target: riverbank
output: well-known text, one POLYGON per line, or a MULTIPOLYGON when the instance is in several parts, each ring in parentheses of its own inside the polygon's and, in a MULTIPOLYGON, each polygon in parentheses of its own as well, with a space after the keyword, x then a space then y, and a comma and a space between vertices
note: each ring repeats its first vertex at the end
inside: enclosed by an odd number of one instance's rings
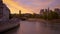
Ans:
POLYGON ((47 20, 41 19, 33 18, 31 18, 26 21, 35 22, 49 22, 47 20))
POLYGON ((59 19, 47 20, 41 19, 31 18, 26 21, 28 21, 32 22, 30 21, 35 22, 33 21, 37 22, 35 21, 39 22, 43 22, 52 23, 60 23, 60 19, 59 19))

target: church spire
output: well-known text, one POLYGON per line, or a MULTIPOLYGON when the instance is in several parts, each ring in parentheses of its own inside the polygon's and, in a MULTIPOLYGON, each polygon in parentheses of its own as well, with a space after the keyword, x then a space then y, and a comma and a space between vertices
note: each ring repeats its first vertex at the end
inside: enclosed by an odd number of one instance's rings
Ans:
POLYGON ((47 11, 48 9, 48 14, 50 12, 50 8, 48 7, 47 11))

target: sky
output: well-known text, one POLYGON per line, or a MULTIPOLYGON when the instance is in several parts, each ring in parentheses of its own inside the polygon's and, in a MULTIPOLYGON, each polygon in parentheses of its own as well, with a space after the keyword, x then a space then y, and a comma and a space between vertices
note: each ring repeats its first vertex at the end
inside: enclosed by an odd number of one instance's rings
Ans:
POLYGON ((4 3, 8 6, 11 11, 11 13, 19 13, 19 9, 20 11, 21 9, 22 13, 39 13, 41 8, 42 10, 44 7, 44 9, 49 7, 50 9, 59 8, 60 8, 60 0, 3 0, 4 3))

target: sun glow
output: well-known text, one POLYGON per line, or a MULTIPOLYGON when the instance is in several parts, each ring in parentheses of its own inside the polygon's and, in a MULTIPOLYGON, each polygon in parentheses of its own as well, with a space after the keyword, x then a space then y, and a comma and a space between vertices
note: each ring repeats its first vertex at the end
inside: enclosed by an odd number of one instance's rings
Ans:
POLYGON ((32 10, 29 10, 25 8, 24 8, 17 3, 12 0, 3 0, 3 2, 7 5, 11 12, 12 13, 19 13, 19 10, 23 11, 21 12, 24 13, 34 13, 30 11, 32 10))

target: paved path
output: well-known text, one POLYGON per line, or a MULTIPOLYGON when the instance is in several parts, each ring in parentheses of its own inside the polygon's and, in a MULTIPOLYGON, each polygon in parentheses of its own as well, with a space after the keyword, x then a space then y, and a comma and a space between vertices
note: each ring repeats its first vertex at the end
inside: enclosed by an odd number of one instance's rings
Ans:
POLYGON ((18 25, 19 23, 20 25, 19 20, 15 19, 14 19, 12 20, 11 20, 7 22, 1 22, 0 25, 0 32, 1 32, 8 29, 12 28, 18 25))

